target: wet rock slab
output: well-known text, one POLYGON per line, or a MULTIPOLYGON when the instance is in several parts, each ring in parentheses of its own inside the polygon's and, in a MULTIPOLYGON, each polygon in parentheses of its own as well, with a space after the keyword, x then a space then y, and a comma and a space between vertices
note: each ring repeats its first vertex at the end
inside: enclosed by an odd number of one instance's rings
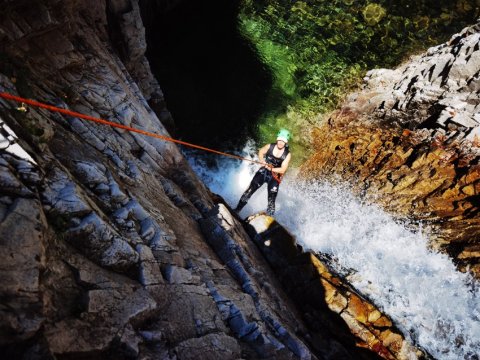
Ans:
MULTIPOLYGON (((300 308, 307 323, 316 333, 313 339, 318 339, 318 343, 314 342, 312 346, 323 346, 321 338, 333 337, 347 349, 351 351, 352 343, 361 348, 369 349, 385 359, 425 359, 426 355, 407 341, 387 316, 335 274, 313 253, 306 251, 299 245, 291 234, 271 217, 263 214, 258 214, 250 217, 246 220, 249 234, 257 244, 289 294, 300 308)), ((337 356, 346 356, 344 353, 337 356)))

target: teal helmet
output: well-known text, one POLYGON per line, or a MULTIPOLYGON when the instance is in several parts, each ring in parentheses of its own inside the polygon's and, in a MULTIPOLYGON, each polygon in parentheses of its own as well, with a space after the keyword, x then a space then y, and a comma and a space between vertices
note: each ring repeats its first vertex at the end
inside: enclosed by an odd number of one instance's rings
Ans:
POLYGON ((288 143, 289 139, 291 138, 291 134, 288 130, 284 129, 280 129, 280 130, 277 135, 277 141, 280 140, 286 142, 284 143, 288 143))

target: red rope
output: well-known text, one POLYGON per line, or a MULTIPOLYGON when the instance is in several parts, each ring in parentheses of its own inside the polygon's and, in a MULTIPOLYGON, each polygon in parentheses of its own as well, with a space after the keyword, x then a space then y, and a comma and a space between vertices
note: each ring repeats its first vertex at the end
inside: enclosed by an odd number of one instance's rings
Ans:
POLYGON ((275 180, 280 184, 282 180, 283 175, 278 173, 276 173, 272 171, 272 175, 275 180), (277 174, 279 175, 276 175, 277 174))
MULTIPOLYGON (((80 113, 46 104, 32 100, 9 94, 10 93, 0 92, 0 97, 8 100, 12 100, 21 103, 27 104, 31 106, 46 109, 53 112, 57 112, 66 115, 110 126, 152 137, 189 147, 233 158, 240 160, 258 164, 264 166, 265 163, 240 156, 223 152, 213 149, 194 144, 179 140, 173 138, 150 132, 120 124, 109 121, 80 113)), ((272 173, 273 176, 280 184, 281 178, 277 177, 273 171, 272 173)))

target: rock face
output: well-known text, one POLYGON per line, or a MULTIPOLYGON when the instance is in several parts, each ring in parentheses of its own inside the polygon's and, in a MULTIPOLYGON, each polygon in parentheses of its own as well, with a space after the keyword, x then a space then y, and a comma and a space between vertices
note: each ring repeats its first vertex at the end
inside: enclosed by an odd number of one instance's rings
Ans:
MULTIPOLYGON (((379 352, 361 349, 350 343, 348 350, 334 337, 324 332, 321 339, 313 339, 297 307, 285 293, 272 271, 237 219, 232 216, 226 207, 215 203, 211 194, 195 176, 177 147, 166 142, 33 108, 26 108, 0 99, 0 246, 2 257, 0 272, 0 351, 5 358, 42 359, 56 358, 207 359, 269 358, 282 359, 336 359, 339 352, 351 359, 376 359, 379 352), (323 353, 325 347, 339 350, 323 353)), ((3 1, 0 17, 0 91, 15 94, 161 134, 168 134, 161 123, 171 121, 159 85, 152 76, 145 56, 144 31, 136 0, 84 1, 21 1, 3 1)), ((325 307, 317 316, 337 316, 325 307)))
POLYGON ((347 358, 352 344, 369 349, 385 359, 411 359, 426 358, 426 354, 419 350, 412 347, 395 327, 390 319, 381 312, 332 272, 319 259, 316 255, 310 252, 305 252, 292 235, 272 218, 266 215, 253 215, 247 219, 248 231, 257 244, 291 297, 297 304, 311 331, 313 340, 311 345, 326 358, 330 357, 338 359, 347 358), (321 340, 332 336, 335 340, 327 343, 321 340))
POLYGON ((425 54, 411 58, 407 63, 395 70, 374 70, 367 73, 363 90, 349 96, 339 110, 335 111, 323 126, 314 131, 315 153, 302 169, 306 177, 341 177, 351 182, 359 193, 369 200, 381 203, 388 211, 432 224, 433 246, 446 250, 458 263, 461 269, 468 269, 480 277, 480 245, 478 241, 480 230, 479 206, 480 176, 478 160, 480 153, 480 25, 476 24, 453 36, 449 42, 428 50, 425 54))

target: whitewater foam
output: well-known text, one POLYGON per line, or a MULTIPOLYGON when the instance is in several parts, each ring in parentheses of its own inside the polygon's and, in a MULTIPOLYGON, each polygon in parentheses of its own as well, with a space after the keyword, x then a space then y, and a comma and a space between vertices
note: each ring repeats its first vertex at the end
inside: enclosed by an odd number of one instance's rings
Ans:
MULTIPOLYGON (((429 352, 435 359, 456 360, 475 360, 480 352, 480 292, 477 284, 469 275, 457 271, 449 256, 431 250, 428 246, 428 235, 419 230, 413 231, 404 223, 399 222, 376 206, 364 204, 350 192, 346 186, 334 185, 324 182, 300 182, 290 170, 281 185, 277 201, 276 219, 294 234, 304 247, 330 256, 337 271, 346 275, 350 283, 392 318, 404 335, 429 352)), ((207 168, 201 158, 190 153, 189 158, 192 166, 213 192, 220 194, 231 206, 235 206, 242 193, 246 189, 258 166, 221 158, 216 160, 216 166, 207 168)), ((241 214, 245 215, 265 210, 267 203, 267 193, 265 186, 254 194, 241 214)), ((245 153, 251 153, 252 144, 248 144, 245 153)))

